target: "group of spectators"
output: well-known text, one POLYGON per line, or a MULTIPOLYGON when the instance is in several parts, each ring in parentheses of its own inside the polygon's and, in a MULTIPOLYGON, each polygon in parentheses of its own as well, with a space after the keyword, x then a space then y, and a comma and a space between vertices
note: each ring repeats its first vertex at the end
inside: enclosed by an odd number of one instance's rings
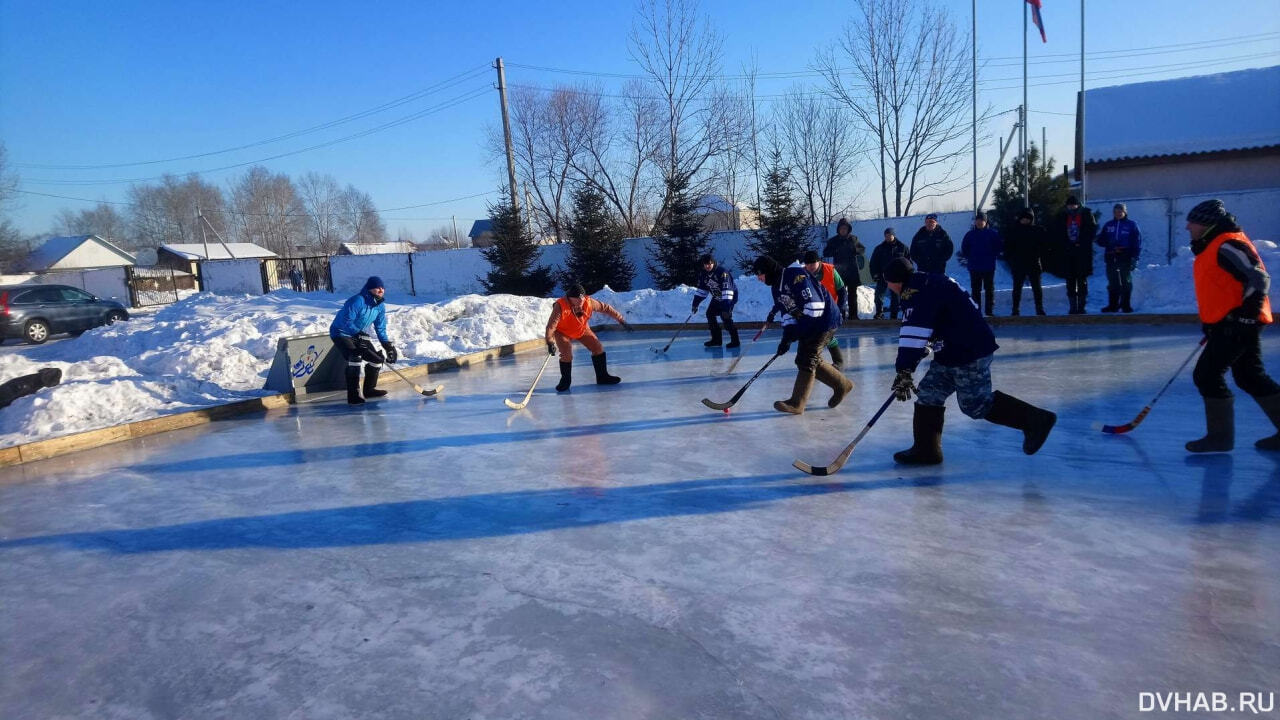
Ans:
MULTIPOLYGON (((1100 311, 1132 313, 1132 277, 1141 248, 1141 233, 1122 202, 1113 205, 1113 217, 1099 228, 1090 210, 1081 206, 1075 195, 1067 198, 1066 208, 1045 228, 1030 209, 1019 212, 1017 224, 1001 231, 991 227, 984 212, 976 213, 972 227, 963 237, 958 254, 947 231, 938 224, 937 214, 928 214, 908 246, 898 239, 893 227, 885 228, 883 240, 873 249, 869 262, 848 221, 842 218, 823 252, 852 286, 858 285, 859 269, 867 264, 871 280, 875 283, 874 319, 884 319, 887 287, 883 272, 895 258, 906 257, 922 272, 947 274, 947 265, 954 254, 969 273, 971 298, 989 316, 995 315, 994 278, 997 260, 1003 258, 1008 264, 1013 284, 1011 316, 1020 316, 1023 288, 1030 285, 1036 315, 1045 315, 1041 276, 1050 260, 1065 280, 1070 315, 1087 313, 1088 279, 1094 274, 1095 245, 1103 248, 1109 301, 1100 311)), ((888 318, 898 318, 898 298, 889 293, 888 318)))

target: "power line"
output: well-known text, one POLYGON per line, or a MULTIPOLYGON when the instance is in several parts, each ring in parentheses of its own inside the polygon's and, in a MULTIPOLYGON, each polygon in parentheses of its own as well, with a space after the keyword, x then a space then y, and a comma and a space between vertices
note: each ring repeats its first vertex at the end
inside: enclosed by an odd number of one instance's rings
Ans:
MULTIPOLYGON (((185 173, 199 175, 237 168, 295 155, 338 144, 396 127, 415 120, 475 99, 490 92, 491 88, 487 85, 464 93, 440 104, 363 131, 307 147, 266 157, 219 167, 185 173)), ((110 180, 26 180, 27 183, 37 185, 60 185, 85 186, 136 183, 147 182, 162 179, 164 175, 150 177, 110 180)))
POLYGON ((13 163, 14 167, 37 169, 68 170, 85 170, 118 168, 159 164, 194 159, 228 153, 273 143, 331 128, 403 105, 431 94, 455 86, 486 72, 488 68, 487 64, 471 69, 411 94, 347 116, 318 125, 277 136, 233 147, 205 152, 152 160, 90 165, 71 165, 24 163, 13 163))
MULTIPOLYGON (((203 212, 208 213, 249 217, 318 217, 341 216, 351 214, 346 212, 328 213, 252 213, 221 209, 204 208, 203 212)), ((465 196, 419 204, 390 208, 378 209, 371 211, 380 214, 443 205, 496 194, 496 189, 465 196)), ((101 200, 47 193, 15 188, 14 192, 45 197, 121 206, 137 206, 136 202, 101 200)), ((387 218, 391 220, 410 220, 416 218, 387 218)), ((425 219, 440 219, 438 218, 421 218, 425 219)))

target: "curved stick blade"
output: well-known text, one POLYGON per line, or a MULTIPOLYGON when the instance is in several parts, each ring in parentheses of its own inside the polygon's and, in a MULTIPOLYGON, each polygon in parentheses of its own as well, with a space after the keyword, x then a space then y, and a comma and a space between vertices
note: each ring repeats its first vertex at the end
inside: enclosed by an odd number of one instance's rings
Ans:
POLYGON ((711 409, 721 411, 733 406, 734 402, 733 400, 722 403, 713 401, 707 398, 700 400, 705 406, 711 409))
POLYGON ((522 409, 527 406, 527 401, 518 403, 514 402, 509 399, 503 399, 506 406, 514 410, 518 410, 522 409))

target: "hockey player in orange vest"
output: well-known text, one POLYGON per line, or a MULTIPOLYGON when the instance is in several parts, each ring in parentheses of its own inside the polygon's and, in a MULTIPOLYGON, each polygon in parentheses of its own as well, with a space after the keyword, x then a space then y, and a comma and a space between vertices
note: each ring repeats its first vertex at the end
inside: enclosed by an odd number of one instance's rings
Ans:
POLYGON ((1204 400, 1207 432, 1205 437, 1185 444, 1189 452, 1225 452, 1234 448, 1234 398, 1224 379, 1225 371, 1230 368, 1237 385, 1254 398, 1277 429, 1277 433, 1254 443, 1260 450, 1280 450, 1280 386, 1265 371, 1261 358, 1260 335, 1262 327, 1273 322, 1269 298, 1270 277, 1254 246, 1219 199, 1211 199, 1196 205, 1186 216, 1194 256, 1193 272, 1198 311, 1208 340, 1192 376, 1204 400))
POLYGON ((572 341, 578 341, 591 353, 597 384, 609 385, 619 383, 621 378, 607 374, 606 353, 600 341, 590 327, 589 321, 593 313, 602 312, 615 320, 625 328, 629 327, 619 312, 611 306, 588 296, 583 286, 577 283, 569 285, 565 296, 556 300, 546 328, 545 338, 549 354, 555 355, 559 350, 561 379, 556 386, 556 391, 563 392, 570 388, 572 380, 572 341))

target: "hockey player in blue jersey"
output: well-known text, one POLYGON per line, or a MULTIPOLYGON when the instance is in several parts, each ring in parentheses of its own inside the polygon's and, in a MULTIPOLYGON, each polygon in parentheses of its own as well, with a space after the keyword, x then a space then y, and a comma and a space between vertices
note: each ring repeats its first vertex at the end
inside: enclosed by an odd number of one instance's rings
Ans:
POLYGON ((774 409, 784 413, 802 414, 815 379, 834 390, 827 406, 835 408, 853 388, 853 383, 834 367, 822 360, 821 352, 830 342, 843 320, 835 301, 826 291, 798 262, 784 268, 771 258, 762 255, 753 262, 752 271, 760 281, 770 286, 774 303, 767 320, 771 323, 779 313, 782 317, 783 337, 777 349, 778 356, 788 352, 793 342, 798 342, 796 362, 798 370, 791 397, 774 403, 774 409))
POLYGON ((703 254, 700 259, 701 269, 698 275, 697 286, 690 313, 696 313, 701 302, 709 297, 706 316, 711 338, 708 342, 704 343, 705 347, 720 347, 723 342, 721 328, 716 319, 722 320, 730 338, 727 349, 731 349, 740 347, 738 332, 733 320, 733 309, 737 299, 737 287, 732 275, 728 270, 718 266, 711 254, 703 254))
POLYGON ((387 334, 384 300, 385 285, 379 276, 370 276, 359 294, 348 299, 331 324, 329 331, 331 339, 346 361, 345 380, 349 404, 355 405, 364 404, 365 398, 383 397, 388 392, 376 388, 383 361, 394 363, 398 358, 398 352, 387 334), (382 348, 381 354, 373 347, 372 340, 366 331, 371 326, 382 348), (361 397, 360 372, 362 364, 366 368, 363 387, 364 397, 361 397))
POLYGON ((896 462, 914 465, 929 465, 942 463, 941 438, 946 399, 955 392, 961 410, 970 417, 1021 430, 1024 434, 1023 451, 1033 455, 1044 443, 1056 421, 1056 415, 999 391, 992 392, 990 366, 997 344, 977 305, 953 279, 941 274, 916 272, 910 260, 896 257, 886 268, 883 276, 890 290, 899 296, 903 314, 893 391, 898 400, 907 401, 914 390, 917 397, 913 421, 913 447, 893 455, 896 462), (913 385, 912 374, 932 343, 935 357, 918 388, 913 385))

